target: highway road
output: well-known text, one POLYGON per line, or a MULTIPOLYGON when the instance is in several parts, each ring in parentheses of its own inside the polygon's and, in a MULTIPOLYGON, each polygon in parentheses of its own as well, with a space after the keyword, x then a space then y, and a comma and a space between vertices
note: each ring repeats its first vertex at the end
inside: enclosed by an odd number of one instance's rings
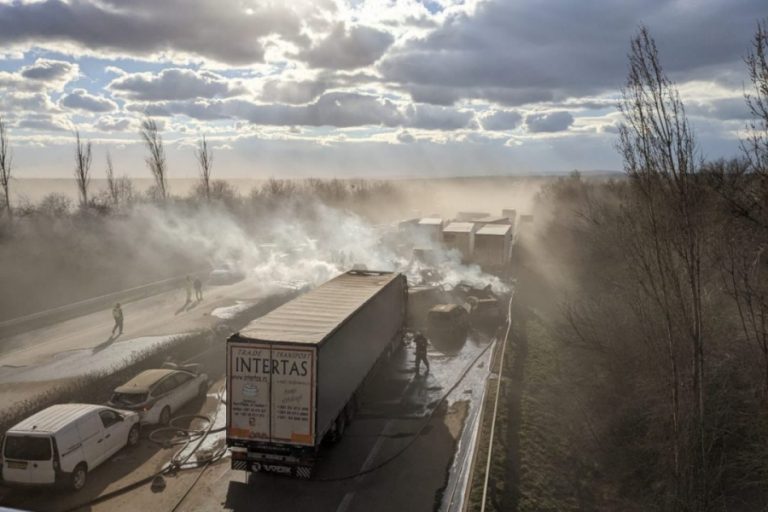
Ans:
MULTIPOLYGON (((476 418, 489 367, 491 339, 474 333, 460 346, 447 351, 438 343, 431 343, 429 356, 432 366, 430 374, 417 376, 413 367, 414 352, 410 345, 400 349, 376 375, 364 394, 361 410, 338 444, 324 448, 313 481, 297 480, 270 474, 246 475, 243 471, 231 471, 229 458, 204 468, 188 470, 166 478, 166 488, 158 493, 144 486, 105 502, 85 506, 82 510, 118 512, 138 510, 155 511, 245 511, 256 510, 353 512, 453 510, 450 501, 460 502, 462 489, 453 487, 464 464, 474 424, 467 419, 476 418), (436 411, 439 401, 466 372, 465 377, 436 411), (375 469, 407 445, 407 449, 383 467, 375 469), (371 474, 354 476, 373 469, 371 474)), ((0 492, 0 505, 55 512, 63 511, 154 473, 171 458, 174 449, 163 449, 144 439, 137 448, 124 451, 93 473, 87 487, 79 494, 59 493, 38 496, 21 490, 0 492)), ((204 362, 214 375, 223 371, 224 350, 208 354, 204 362)), ((212 392, 204 404, 195 404, 185 412, 213 413, 219 405, 212 392)), ((224 384, 220 376, 212 391, 224 384)))
POLYGON ((213 328, 227 321, 227 317, 280 291, 275 286, 267 287, 263 281, 246 279, 233 284, 220 286, 206 286, 202 302, 186 303, 186 293, 184 289, 171 290, 143 299, 123 304, 125 322, 123 335, 114 338, 110 335, 113 325, 111 307, 48 326, 0 339, 0 414, 22 401, 35 397, 69 380, 91 373, 114 370, 142 352, 154 350, 178 336, 213 328))

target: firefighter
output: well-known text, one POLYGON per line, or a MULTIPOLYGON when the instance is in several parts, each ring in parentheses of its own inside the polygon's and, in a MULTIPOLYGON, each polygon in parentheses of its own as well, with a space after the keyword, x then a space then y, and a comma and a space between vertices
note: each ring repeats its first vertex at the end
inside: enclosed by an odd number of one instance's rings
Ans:
POLYGON ((426 337, 421 333, 417 332, 414 338, 415 350, 416 358, 415 362, 416 366, 416 374, 419 375, 420 371, 421 362, 423 361, 426 368, 425 374, 429 372, 430 366, 427 357, 427 351, 428 341, 426 337))
POLYGON ((192 280, 190 276, 188 276, 187 275, 185 284, 186 286, 186 303, 188 304, 191 302, 193 286, 192 280))
POLYGON ((203 297, 202 292, 202 283, 200 279, 199 278, 195 278, 194 283, 195 296, 197 301, 202 301, 203 297))
POLYGON ((118 335, 121 335, 123 331, 123 312, 120 303, 116 303, 112 311, 113 316, 115 323, 112 332, 112 336, 115 336, 115 332, 119 329, 118 335))

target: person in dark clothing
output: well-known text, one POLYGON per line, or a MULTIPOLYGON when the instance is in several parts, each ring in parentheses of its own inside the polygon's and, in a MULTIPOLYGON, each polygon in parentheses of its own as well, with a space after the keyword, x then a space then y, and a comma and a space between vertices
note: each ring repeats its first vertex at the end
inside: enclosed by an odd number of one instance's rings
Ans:
POLYGON ((116 303, 112 311, 113 316, 115 323, 112 332, 112 336, 115 336, 115 332, 119 330, 118 335, 121 335, 123 331, 123 312, 120 303, 116 303))
POLYGON ((186 279, 185 283, 186 295, 186 303, 184 304, 188 304, 191 303, 192 292, 193 290, 193 285, 192 280, 190 276, 187 276, 186 279))
POLYGON ((424 373, 429 373, 430 366, 427 357, 427 353, 428 341, 426 337, 419 332, 415 335, 414 339, 416 359, 415 363, 416 365, 416 374, 419 375, 420 371, 421 362, 423 362, 426 368, 426 372, 424 373))
POLYGON ((194 282, 194 286, 196 299, 198 301, 202 301, 203 297, 202 292, 202 283, 199 278, 195 278, 194 282))

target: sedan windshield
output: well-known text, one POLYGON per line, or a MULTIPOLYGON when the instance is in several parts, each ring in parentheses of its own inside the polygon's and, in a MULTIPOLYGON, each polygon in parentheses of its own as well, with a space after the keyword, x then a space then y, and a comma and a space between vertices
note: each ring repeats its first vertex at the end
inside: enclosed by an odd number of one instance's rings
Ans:
POLYGON ((6 438, 5 445, 4 456, 8 459, 34 461, 43 461, 50 460, 52 455, 50 438, 46 437, 30 436, 26 436, 9 434, 6 438))
POLYGON ((111 401, 114 405, 126 407, 127 406, 135 406, 141 404, 147 400, 148 393, 115 393, 112 397, 111 401))

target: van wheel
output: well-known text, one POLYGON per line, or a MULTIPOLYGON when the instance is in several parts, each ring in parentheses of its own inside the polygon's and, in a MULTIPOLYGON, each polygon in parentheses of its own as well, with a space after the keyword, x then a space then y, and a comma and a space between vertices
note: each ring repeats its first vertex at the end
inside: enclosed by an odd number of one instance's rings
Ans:
POLYGON ((87 467, 85 463, 81 463, 76 466, 74 470, 71 474, 70 487, 75 491, 79 491, 86 485, 87 479, 87 467))
POLYGON ((136 446, 139 442, 140 436, 140 428, 138 424, 132 426, 130 430, 128 435, 127 446, 132 447, 136 446))
POLYGON ((167 425, 170 423, 171 417, 171 412, 170 408, 167 406, 162 409, 162 410, 160 414, 159 423, 162 425, 167 425))

